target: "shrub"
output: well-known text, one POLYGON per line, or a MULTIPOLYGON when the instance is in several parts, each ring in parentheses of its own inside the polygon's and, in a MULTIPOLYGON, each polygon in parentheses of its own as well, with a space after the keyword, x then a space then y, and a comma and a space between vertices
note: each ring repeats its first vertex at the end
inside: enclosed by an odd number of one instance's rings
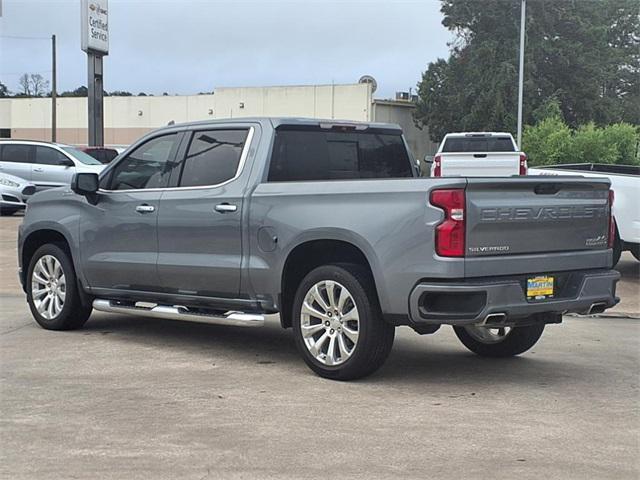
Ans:
POLYGON ((615 145, 607 141, 604 129, 596 128, 594 123, 581 126, 574 132, 572 140, 571 156, 572 158, 569 163, 592 163, 611 164, 616 163, 616 159, 618 153, 615 145))
POLYGON ((607 126, 603 129, 605 138, 610 145, 614 146, 617 152, 615 163, 620 164, 633 164, 640 165, 640 160, 638 148, 640 141, 640 129, 632 125, 625 123, 618 123, 607 126))
POLYGON ((528 162, 530 166, 563 163, 569 163, 567 159, 570 155, 571 143, 571 131, 567 125, 558 117, 550 117, 539 122, 534 126, 526 126, 523 135, 523 151, 528 155, 528 162))
POLYGON ((600 128, 591 123, 584 125, 573 131, 568 127, 560 117, 554 115, 539 121, 535 126, 526 126, 523 135, 523 150, 528 156, 530 166, 564 163, 585 163, 630 164, 640 165, 640 159, 638 151, 640 140, 640 132, 638 127, 623 123, 615 124, 600 128))

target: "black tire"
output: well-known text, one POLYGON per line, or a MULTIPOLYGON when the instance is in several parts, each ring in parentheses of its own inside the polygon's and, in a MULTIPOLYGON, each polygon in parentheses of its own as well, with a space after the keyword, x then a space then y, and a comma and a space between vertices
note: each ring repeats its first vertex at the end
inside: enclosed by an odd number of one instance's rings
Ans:
POLYGON ((91 306, 84 306, 81 301, 76 276, 71 259, 67 253, 59 246, 55 244, 45 244, 36 250, 29 263, 26 280, 27 300, 32 314, 37 323, 42 327, 49 330, 69 330, 81 328, 85 324, 89 317, 92 310, 91 306), (38 260, 46 255, 53 256, 60 264, 66 280, 66 289, 64 302, 60 313, 52 319, 48 319, 42 316, 38 311, 33 299, 32 288, 32 280, 34 269, 38 260))
POLYGON ((481 356, 490 357, 509 357, 518 355, 528 350, 535 345, 540 338, 545 328, 545 324, 536 324, 536 325, 517 327, 513 328, 503 340, 497 343, 484 343, 475 338, 463 327, 454 327, 454 331, 461 342, 471 351, 481 356))
POLYGON ((305 362, 314 372, 323 377, 336 380, 350 380, 365 377, 380 368, 390 353, 395 335, 395 327, 383 320, 374 283, 369 272, 361 266, 352 264, 331 264, 316 268, 304 277, 297 290, 293 304, 292 322, 296 345, 305 362), (301 310, 305 295, 316 283, 331 280, 339 283, 345 287, 351 295, 357 308, 359 317, 359 336, 351 356, 341 364, 330 366, 323 364, 312 355, 305 344, 301 328, 301 310))
POLYGON ((9 216, 13 215, 19 211, 20 209, 13 208, 7 207, 2 207, 4 208, 0 208, 0 215, 3 216, 9 216))
POLYGON ((615 267, 619 261, 621 257, 622 251, 622 242, 620 238, 616 226, 613 248, 613 262, 612 267, 615 267))

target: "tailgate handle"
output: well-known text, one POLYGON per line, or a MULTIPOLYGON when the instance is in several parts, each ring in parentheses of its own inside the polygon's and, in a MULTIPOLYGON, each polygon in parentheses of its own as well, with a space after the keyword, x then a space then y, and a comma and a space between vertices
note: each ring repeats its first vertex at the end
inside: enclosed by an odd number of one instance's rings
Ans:
POLYGON ((487 156, 487 154, 473 154, 473 157, 476 158, 486 158, 487 156))
POLYGON ((537 185, 534 189, 534 192, 539 195, 549 195, 556 194, 561 188, 561 186, 557 184, 550 184, 544 183, 546 184, 541 184, 537 185))

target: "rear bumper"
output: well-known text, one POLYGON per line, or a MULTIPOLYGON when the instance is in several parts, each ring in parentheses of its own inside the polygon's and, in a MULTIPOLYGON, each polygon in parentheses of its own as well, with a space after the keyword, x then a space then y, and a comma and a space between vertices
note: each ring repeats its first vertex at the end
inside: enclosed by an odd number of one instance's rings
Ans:
POLYGON ((410 319, 414 325, 437 324, 466 325, 490 322, 494 319, 514 323, 521 319, 537 314, 546 313, 560 314, 571 313, 587 314, 601 312, 617 304, 620 300, 615 294, 616 284, 621 275, 615 270, 594 270, 578 272, 563 272, 562 286, 554 299, 539 301, 527 301, 522 276, 503 279, 482 279, 449 283, 437 282, 422 282, 415 286, 409 297, 410 319))

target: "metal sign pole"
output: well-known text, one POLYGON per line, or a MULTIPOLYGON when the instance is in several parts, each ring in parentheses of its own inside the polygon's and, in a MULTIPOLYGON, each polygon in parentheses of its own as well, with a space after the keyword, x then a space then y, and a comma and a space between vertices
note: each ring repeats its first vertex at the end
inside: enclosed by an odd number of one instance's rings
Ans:
POLYGON ((88 146, 104 146, 104 120, 103 97, 104 92, 103 79, 103 56, 108 54, 109 37, 108 0, 85 0, 81 0, 81 49, 87 53, 88 73, 88 96, 87 100, 88 106, 88 146))
POLYGON ((57 138, 57 84, 56 61, 56 37, 55 33, 52 37, 52 92, 51 90, 52 105, 51 134, 52 142, 56 142, 57 138))
POLYGON ((103 60, 102 56, 90 51, 87 52, 88 64, 88 146, 104 146, 104 126, 103 103, 103 60))

